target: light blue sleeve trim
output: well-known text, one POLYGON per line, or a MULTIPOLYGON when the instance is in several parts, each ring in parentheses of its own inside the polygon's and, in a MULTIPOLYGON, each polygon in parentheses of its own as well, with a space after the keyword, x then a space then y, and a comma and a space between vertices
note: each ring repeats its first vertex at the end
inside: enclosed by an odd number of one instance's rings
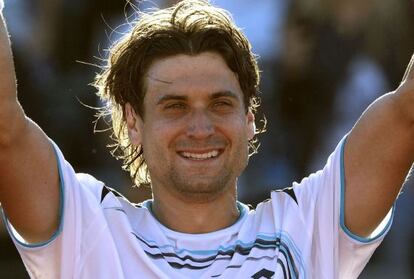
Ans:
POLYGON ((64 191, 65 187, 64 182, 61 165, 64 162, 60 162, 58 152, 54 143, 50 141, 54 151, 57 162, 58 167, 59 183, 59 210, 58 214, 59 224, 58 228, 51 237, 47 240, 43 242, 30 244, 23 242, 19 239, 18 239, 13 231, 18 232, 11 228, 6 215, 2 209, 2 216, 6 227, 8 232, 11 236, 15 242, 24 247, 29 248, 37 248, 45 246, 50 243, 58 237, 61 232, 63 228, 64 198, 64 191))
MULTIPOLYGON (((387 233, 390 228, 393 221, 395 208, 395 203, 393 204, 391 215, 387 223, 381 231, 372 237, 362 237, 357 235, 353 233, 346 227, 345 222, 344 203, 345 205, 345 183, 344 156, 344 152, 347 136, 343 140, 341 148, 340 159, 340 195, 341 193, 340 202, 340 225, 342 229, 348 236, 357 241, 367 244, 373 242, 387 233)), ((388 215, 383 218, 388 218, 388 215)))

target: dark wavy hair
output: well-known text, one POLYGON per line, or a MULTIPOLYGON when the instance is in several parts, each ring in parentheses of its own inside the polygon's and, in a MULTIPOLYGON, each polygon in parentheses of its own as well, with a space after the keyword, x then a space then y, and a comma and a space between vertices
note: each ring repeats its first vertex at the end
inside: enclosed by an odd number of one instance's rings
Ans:
MULTIPOLYGON (((123 160, 123 169, 128 170, 133 180, 136 185, 149 184, 150 178, 143 154, 142 146, 133 146, 129 140, 124 111, 125 104, 130 103, 138 115, 144 119, 144 111, 143 102, 146 92, 145 75, 149 67, 155 60, 179 54, 196 55, 203 52, 210 51, 220 54, 224 59, 228 67, 237 75, 243 94, 245 110, 255 112, 259 104, 258 92, 259 78, 259 72, 256 57, 251 50, 251 46, 246 37, 234 23, 229 13, 222 9, 212 6, 208 1, 198 0, 185 0, 169 8, 144 13, 140 12, 137 20, 133 22, 131 30, 110 48, 107 63, 101 73, 97 74, 94 85, 98 90, 98 95, 106 104, 99 115, 110 115, 112 123, 112 154, 115 158, 123 160)), ((257 153, 257 140, 255 139, 249 143, 250 153, 257 153)))

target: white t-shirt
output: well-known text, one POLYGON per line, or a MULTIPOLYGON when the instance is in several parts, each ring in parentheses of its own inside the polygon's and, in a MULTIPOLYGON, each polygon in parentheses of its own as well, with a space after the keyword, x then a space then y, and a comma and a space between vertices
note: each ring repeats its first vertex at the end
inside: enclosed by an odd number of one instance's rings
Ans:
POLYGON ((215 232, 202 234, 188 234, 172 231, 158 222, 151 212, 151 200, 140 204, 132 204, 123 197, 89 175, 75 173, 56 146, 61 183, 60 228, 48 242, 37 244, 26 244, 6 219, 8 229, 28 271, 32 278, 98 278, 102 279, 127 278, 324 278, 357 278, 389 228, 392 220, 392 210, 369 239, 353 236, 344 226, 343 206, 344 186, 343 163, 343 140, 330 157, 324 169, 294 184, 292 188, 271 192, 271 199, 260 204, 253 210, 242 204, 238 204, 241 214, 236 223, 229 227, 215 232))

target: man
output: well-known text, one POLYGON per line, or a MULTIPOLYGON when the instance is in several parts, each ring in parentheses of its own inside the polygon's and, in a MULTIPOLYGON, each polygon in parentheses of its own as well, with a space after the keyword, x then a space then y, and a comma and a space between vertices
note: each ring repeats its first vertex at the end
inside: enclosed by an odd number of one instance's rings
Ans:
POLYGON ((2 24, 0 40, 0 150, 0 197, 7 227, 32 278, 337 278, 356 278, 388 230, 392 219, 392 207, 414 159, 414 82, 413 57, 399 88, 374 102, 346 138, 341 141, 323 169, 286 190, 272 193, 270 199, 252 210, 236 200, 236 181, 246 166, 255 135, 254 112, 257 105, 258 69, 248 41, 223 10, 218 9, 203 1, 185 0, 171 8, 141 16, 129 34, 112 47, 106 69, 96 78, 96 85, 112 116, 114 134, 120 154, 135 183, 151 183, 154 198, 139 205, 131 204, 119 194, 89 175, 75 173, 58 148, 37 126, 26 117, 16 98, 15 78, 7 34, 2 24))

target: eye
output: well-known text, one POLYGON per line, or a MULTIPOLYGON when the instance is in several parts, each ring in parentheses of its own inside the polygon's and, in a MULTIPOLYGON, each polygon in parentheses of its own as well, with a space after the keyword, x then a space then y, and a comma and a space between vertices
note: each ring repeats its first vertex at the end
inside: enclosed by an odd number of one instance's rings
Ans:
POLYGON ((215 100, 212 105, 213 109, 221 111, 227 111, 233 108, 233 103, 229 100, 215 100))
POLYGON ((172 103, 169 103, 164 106, 164 109, 167 110, 183 110, 187 108, 187 105, 185 103, 181 102, 176 102, 172 103))
POLYGON ((229 106, 232 104, 230 102, 224 101, 218 101, 220 102, 216 102, 215 105, 218 106, 229 106))

